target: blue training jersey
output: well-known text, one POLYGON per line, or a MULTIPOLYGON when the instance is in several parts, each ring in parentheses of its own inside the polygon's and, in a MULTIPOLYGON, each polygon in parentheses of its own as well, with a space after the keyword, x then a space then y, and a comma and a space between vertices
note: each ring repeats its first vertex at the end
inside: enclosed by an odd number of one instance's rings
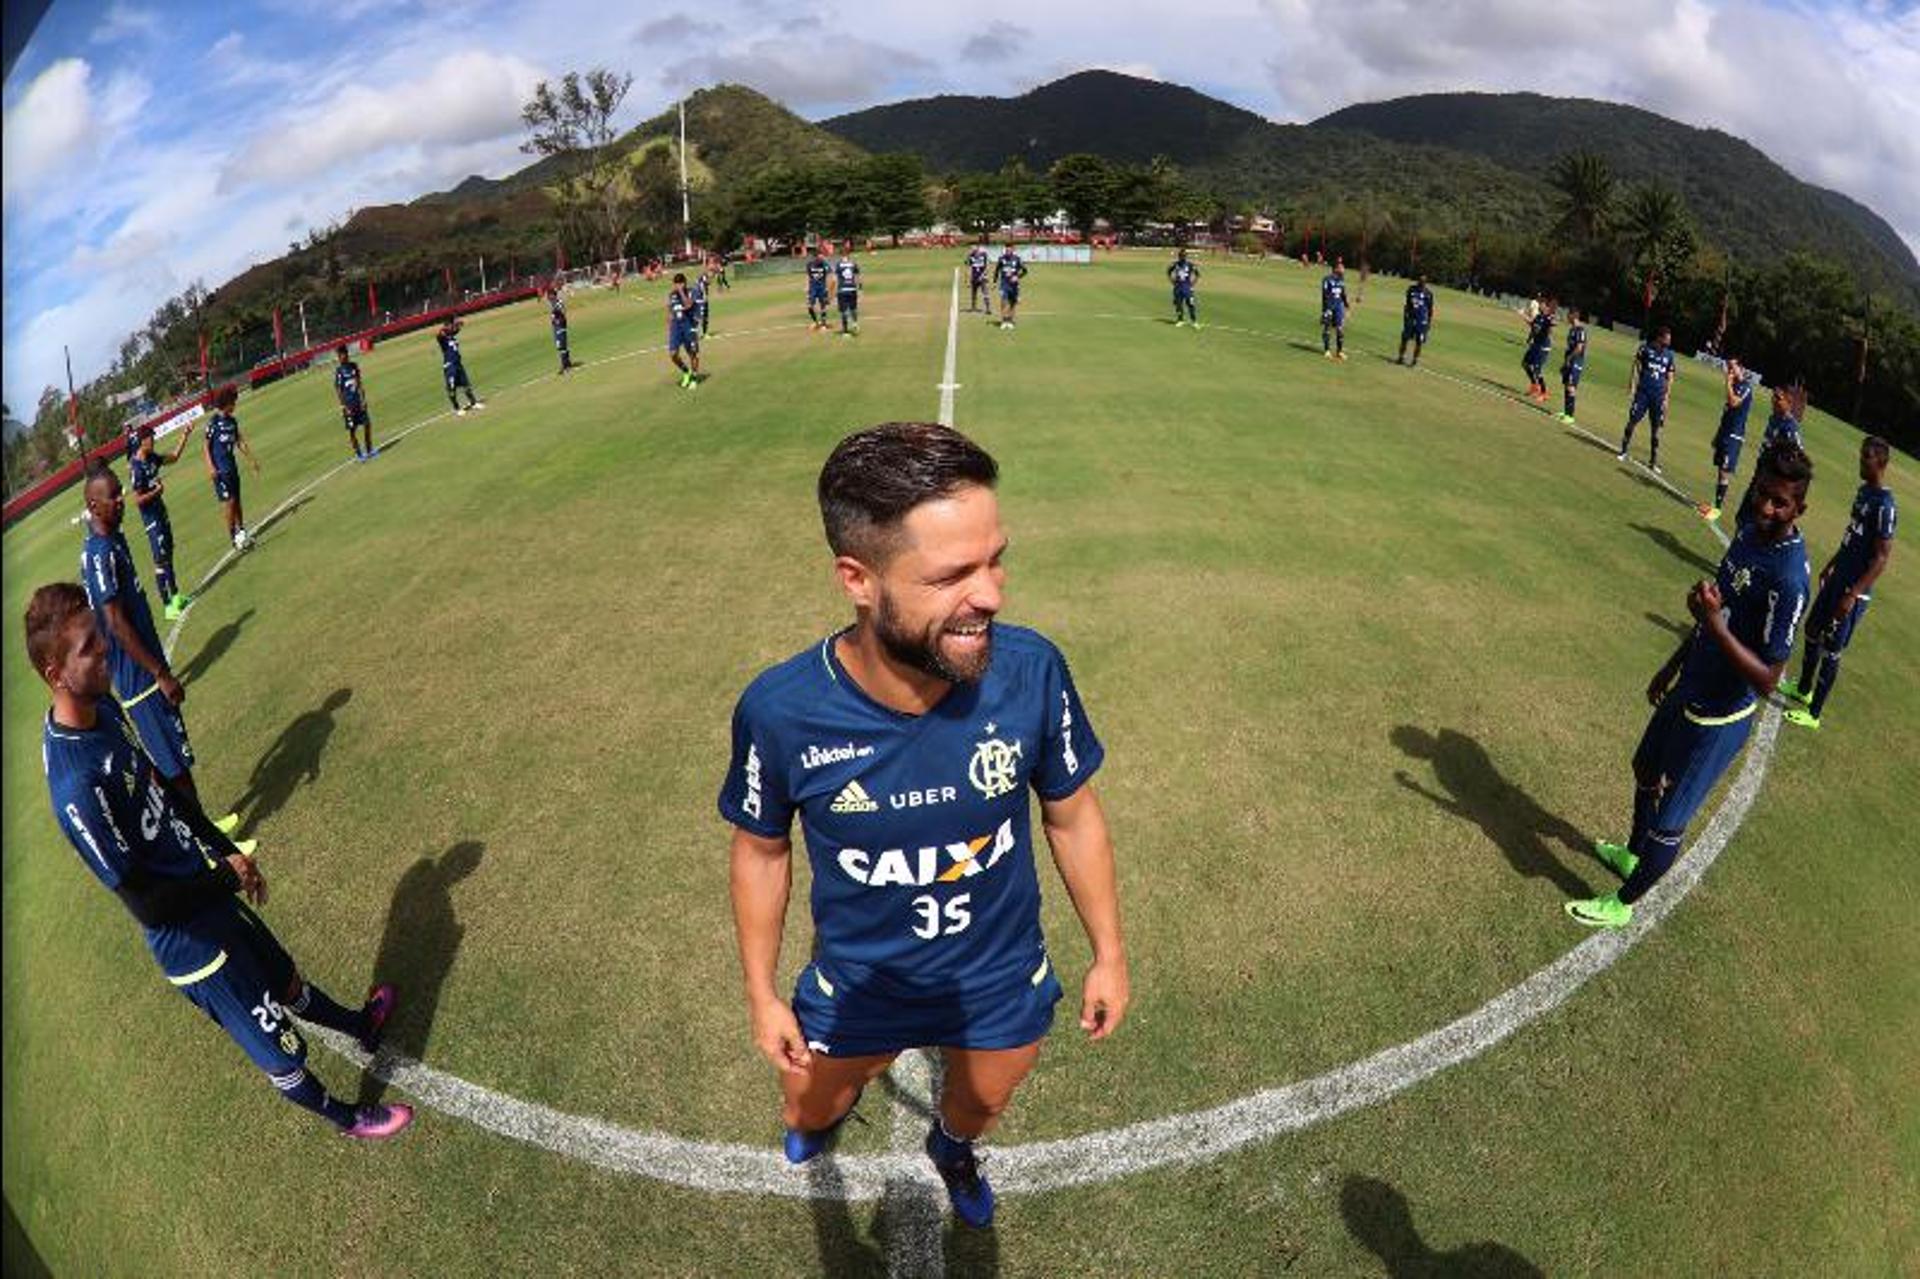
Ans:
POLYGON ((966 261, 972 279, 977 280, 983 279, 989 264, 989 256, 984 249, 977 246, 967 254, 966 261))
POLYGON ((568 322, 564 304, 556 298, 550 305, 550 320, 552 328, 556 333, 565 331, 568 326, 568 322))
POLYGON ((1555 318, 1552 312, 1543 310, 1529 322, 1529 350, 1550 351, 1555 318))
POLYGON ((831 267, 822 257, 814 256, 807 261, 805 270, 810 287, 816 287, 820 290, 824 290, 827 278, 831 273, 831 267))
MULTIPOLYGON (((43 762, 56 822, 89 870, 109 889, 117 889, 133 875, 154 879, 184 879, 196 876, 219 863, 174 809, 172 797, 161 785, 123 710, 109 697, 97 702, 95 727, 82 731, 57 724, 49 711, 43 727, 43 762)), ((207 923, 232 911, 232 898, 215 899, 188 920, 143 930, 149 950, 165 974, 176 980, 201 973, 224 956, 207 923)))
POLYGON ((1897 506, 1892 492, 1886 488, 1863 484, 1858 490, 1852 505, 1848 524, 1834 559, 1832 580, 1842 588, 1850 587, 1866 573, 1881 543, 1892 542, 1897 528, 1897 506))
POLYGON ((357 363, 349 359, 338 363, 335 370, 336 393, 341 404, 349 408, 359 408, 363 402, 363 388, 360 371, 357 363))
POLYGON ((1175 289, 1182 292, 1191 291, 1199 275, 1199 269, 1196 264, 1185 260, 1177 260, 1168 267, 1168 275, 1175 289))
POLYGON ((1763 437, 1763 449, 1770 449, 1785 443, 1804 450, 1804 444, 1799 422, 1789 414, 1771 413, 1765 426, 1763 437))
MULTIPOLYGON (((1808 604, 1810 574, 1803 537, 1797 529, 1776 544, 1762 542, 1755 524, 1748 523, 1739 527, 1718 568, 1716 578, 1730 630, 1739 641, 1769 666, 1784 662, 1793 648, 1796 629, 1808 604)), ((1685 707, 1699 718, 1708 719, 1738 714, 1756 701, 1756 692, 1729 662, 1714 641, 1696 626, 1678 685, 1671 695, 1685 697, 1685 707)))
MULTIPOLYGON (((148 493, 160 484, 160 470, 167 460, 156 448, 151 454, 143 457, 138 451, 130 451, 127 455, 129 474, 129 487, 136 493, 148 493)), ((140 508, 144 519, 150 522, 154 515, 164 510, 163 499, 157 499, 140 508)))
POLYGON ((682 293, 678 288, 668 292, 666 304, 670 332, 685 327, 691 323, 693 304, 690 298, 682 293))
POLYGON ((1639 395, 1650 400, 1658 400, 1665 395, 1675 367, 1675 353, 1671 347, 1660 348, 1650 343, 1642 343, 1636 357, 1640 366, 1638 386, 1639 395))
POLYGON ((443 366, 450 367, 461 363, 462 359, 459 347, 459 340, 457 334, 443 329, 436 333, 436 340, 442 352, 443 366))
POLYGON ((995 275, 1004 283, 1015 283, 1027 272, 1027 268, 1021 256, 1009 248, 996 260, 995 275))
POLYGON ((848 258, 842 258, 834 265, 834 272, 837 279, 837 292, 844 294, 857 292, 860 284, 860 269, 857 263, 848 258))
POLYGON ((1586 350, 1587 332, 1585 324, 1574 322, 1567 333, 1564 361, 1565 366, 1583 368, 1586 350))
POLYGON ((1343 277, 1330 274, 1323 278, 1321 286, 1322 308, 1326 310, 1337 308, 1344 309, 1346 305, 1346 285, 1343 277))
POLYGON ((1747 375, 1735 383, 1733 390, 1735 401, 1724 406, 1716 439, 1744 439, 1744 433, 1752 403, 1755 381, 1753 377, 1747 375))
POLYGON ((876 703, 852 681, 834 653, 835 635, 759 675, 734 710, 731 763, 717 801, 723 818, 768 839, 786 837, 797 813, 811 867, 816 958, 838 981, 886 995, 951 997, 1000 988, 1032 974, 1043 950, 1028 790, 1047 800, 1065 799, 1095 774, 1104 757, 1059 649, 1034 631, 994 622, 992 662, 981 681, 955 684, 938 705, 917 717, 876 703))
POLYGON ((105 605, 116 601, 148 653, 160 658, 164 653, 149 604, 138 576, 124 532, 101 535, 90 530, 82 547, 81 576, 97 626, 107 646, 109 668, 116 694, 127 702, 152 688, 155 678, 122 647, 106 620, 105 605))
POLYGON ((237 472, 235 450, 240 437, 239 425, 236 418, 229 414, 215 413, 209 421, 205 437, 208 453, 216 473, 231 476, 237 472))
POLYGON ((1433 295, 1430 289, 1416 283, 1408 287, 1405 300, 1404 314, 1407 321, 1417 324, 1424 324, 1429 321, 1433 306, 1433 295))
POLYGON ((699 309, 707 306, 707 285, 706 280, 703 276, 695 279, 691 286, 691 294, 694 306, 699 309))

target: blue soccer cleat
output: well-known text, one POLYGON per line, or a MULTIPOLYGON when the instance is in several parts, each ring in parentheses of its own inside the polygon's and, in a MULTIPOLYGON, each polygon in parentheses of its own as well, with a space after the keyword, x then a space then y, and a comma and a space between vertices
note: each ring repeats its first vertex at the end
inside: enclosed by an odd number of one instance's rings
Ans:
POLYGON ((785 1156, 789 1163, 796 1165, 803 1164, 827 1150, 832 1144, 838 1132, 857 1107, 864 1091, 862 1087, 844 1114, 823 1129, 812 1131, 790 1128, 785 1130, 783 1147, 785 1156))
POLYGON ((978 1169, 977 1159, 971 1142, 958 1142, 947 1136, 936 1122, 930 1130, 925 1145, 926 1152, 944 1183, 956 1216, 965 1224, 974 1228, 985 1228, 992 1224, 995 1205, 995 1196, 990 1184, 978 1169))

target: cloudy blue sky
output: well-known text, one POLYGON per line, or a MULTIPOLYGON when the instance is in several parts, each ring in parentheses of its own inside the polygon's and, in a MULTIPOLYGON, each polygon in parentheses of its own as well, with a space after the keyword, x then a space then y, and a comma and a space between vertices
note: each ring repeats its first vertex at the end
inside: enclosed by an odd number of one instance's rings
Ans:
POLYGON ((601 62, 634 73, 629 123, 660 111, 683 87, 728 80, 751 84, 809 117, 936 92, 1015 93, 1076 69, 1099 65, 1184 83, 1283 121, 1307 120, 1351 102, 1445 89, 1531 90, 1620 100, 1746 137, 1798 175, 1864 200, 1920 251, 1920 5, 1882 0, 1820 4, 1749 0, 1206 0, 1133 6, 1062 0, 1044 6, 988 0, 953 6, 669 0, 620 6, 577 0, 510 3, 503 0, 258 0, 224 5, 163 0, 55 0, 4 84, 4 395, 17 412, 29 412, 41 386, 62 381, 61 344, 70 344, 81 381, 103 370, 127 332, 192 279, 214 285, 359 206, 408 199, 476 172, 497 177, 521 165, 518 107, 539 78, 601 62))

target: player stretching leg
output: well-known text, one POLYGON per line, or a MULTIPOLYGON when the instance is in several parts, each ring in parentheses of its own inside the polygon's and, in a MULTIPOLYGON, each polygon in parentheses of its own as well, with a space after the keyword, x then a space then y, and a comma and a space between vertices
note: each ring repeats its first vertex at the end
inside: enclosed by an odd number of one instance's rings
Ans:
POLYGON ((1343 259, 1337 257, 1332 272, 1321 281, 1321 332, 1323 344, 1323 354, 1326 358, 1344 361, 1344 326, 1348 304, 1345 284, 1343 259))
POLYGON ((1035 632, 995 622, 1003 601, 1005 536, 999 521, 994 460, 955 430, 931 424, 891 423, 847 436, 828 459, 817 487, 837 577, 856 609, 855 624, 755 678, 733 716, 733 754, 718 806, 732 826, 731 891, 755 1043, 781 1073, 787 1158, 798 1164, 823 1151, 865 1087, 905 1049, 940 1048, 945 1085, 925 1144, 962 1222, 990 1224, 995 1200, 973 1151, 1034 1065, 1062 990, 1041 934, 1028 791, 1037 793, 1051 853, 1092 945, 1093 963, 1083 982, 1079 1024, 1098 1040, 1124 1020, 1130 996, 1110 833, 1090 780, 1104 757, 1059 650, 1035 632), (814 954, 786 1003, 773 986, 791 879, 791 824, 798 815, 813 873, 814 954))
POLYGON ((1712 443, 1716 480, 1715 495, 1711 503, 1698 503, 1697 510, 1709 522, 1718 521, 1743 447, 1745 427, 1752 404, 1755 378, 1743 369, 1736 357, 1726 362, 1725 402, 1721 419, 1712 443))
POLYGON ((679 372, 679 383, 682 389, 697 389, 700 377, 699 340, 694 302, 684 273, 675 273, 667 300, 668 323, 667 342, 670 361, 679 372), (682 351, 686 352, 686 358, 682 359, 682 351))
POLYGON ((806 263, 805 272, 807 283, 807 306, 810 330, 824 331, 827 325, 828 279, 833 269, 815 246, 806 263))
POLYGON ((1581 309, 1573 309, 1561 372, 1563 388, 1563 411, 1559 420, 1566 425, 1574 425, 1578 388, 1584 369, 1588 341, 1586 327, 1587 313, 1581 309))
POLYGON ((834 270, 836 281, 836 299, 841 328, 840 335, 844 337, 856 336, 859 329, 858 306, 862 285, 860 268, 853 258, 850 246, 835 263, 834 270))
POLYGON ((983 245, 976 244, 969 251, 965 258, 969 279, 969 298, 968 311, 992 310, 989 295, 987 274, 990 259, 983 245))
POLYGON ((161 467, 179 462, 194 428, 189 424, 183 431, 172 456, 163 456, 158 452, 152 427, 141 427, 135 434, 128 450, 130 486, 139 510, 154 562, 156 587, 163 602, 165 619, 171 621, 182 616, 191 599, 179 590, 172 565, 172 533, 169 515, 164 500, 164 483, 160 476, 161 467))
POLYGON ((1009 243, 995 263, 994 276, 1000 293, 1001 311, 999 325, 1003 330, 1015 328, 1017 311, 1020 299, 1020 281, 1029 270, 1020 256, 1009 243))
POLYGON ((1655 475, 1660 474, 1658 459, 1660 433, 1664 424, 1675 372, 1675 354, 1671 349, 1671 328, 1663 327, 1656 332, 1653 342, 1640 345, 1634 357, 1631 392, 1633 397, 1617 460, 1627 462, 1634 429, 1643 416, 1649 418, 1651 434, 1649 468, 1655 475))
POLYGON ((1697 625, 1646 689, 1654 711, 1633 758, 1635 785, 1632 832, 1626 845, 1600 841, 1596 855, 1626 880, 1615 893, 1565 904, 1569 916, 1593 927, 1623 928, 1632 919, 1633 905, 1672 867, 1688 824, 1747 740, 1760 699, 1773 692, 1788 658, 1809 591, 1804 541, 1794 523, 1804 511, 1813 467, 1801 450, 1783 447, 1764 453, 1757 467, 1755 519, 1737 531, 1712 581, 1697 582, 1686 603, 1697 625))
POLYGON ((203 455, 207 463, 216 498, 222 505, 229 540, 238 551, 251 548, 253 538, 245 526, 241 498, 241 486, 235 450, 245 456, 255 475, 259 476, 260 468, 241 432, 233 410, 237 403, 238 390, 229 383, 214 394, 215 412, 210 419, 203 442, 203 455))
POLYGON ((1403 313, 1403 328, 1396 363, 1405 364, 1408 343, 1413 343, 1413 356, 1410 367, 1416 366, 1427 341, 1434 312, 1434 297, 1427 283, 1426 277, 1422 273, 1406 291, 1403 313))
POLYGON ((1837 680, 1841 657, 1871 602, 1871 590, 1889 563, 1897 522, 1897 504, 1884 482, 1891 446, 1881 437, 1871 436, 1862 442, 1859 469, 1861 484, 1852 505, 1848 526, 1838 549, 1820 574, 1817 596, 1808 618, 1806 647, 1799 682, 1782 681, 1782 693, 1804 705, 1787 710, 1787 720, 1817 730, 1827 700, 1837 680))
POLYGON ((1179 250, 1175 261, 1168 267, 1167 274, 1172 284, 1175 327, 1190 321, 1195 329, 1199 328, 1195 298, 1195 287, 1200 274, 1198 266, 1188 260, 1187 249, 1179 250))
POLYGON ((1528 378, 1528 398, 1544 408, 1548 399, 1548 392, 1544 378, 1544 370, 1551 354, 1552 332, 1556 318, 1556 301, 1548 298, 1529 322, 1528 344, 1523 359, 1523 370, 1528 378))
POLYGON ((449 402, 457 416, 464 416, 469 409, 483 409, 486 405, 477 398, 469 379, 459 347, 458 335, 463 324, 457 316, 447 320, 436 333, 436 341, 442 351, 444 383, 449 402), (465 388, 468 402, 464 409, 458 402, 456 390, 465 388))
POLYGON ((352 1035, 371 1053, 397 1001, 392 986, 375 986, 361 1010, 348 1011, 307 980, 258 915, 233 896, 239 890, 255 905, 266 902, 266 882, 251 859, 208 822, 196 803, 182 801, 141 749, 132 725, 109 694, 108 648, 80 586, 58 582, 37 589, 26 612, 26 647, 36 672, 49 686, 52 704, 43 727, 43 751, 53 811, 62 831, 88 869, 123 902, 142 928, 150 953, 170 982, 235 1040, 286 1099, 325 1118, 346 1136, 364 1139, 392 1137, 411 1121, 411 1108, 402 1104, 353 1107, 331 1096, 306 1069, 307 1045, 287 1014, 352 1035))
POLYGON ((348 347, 343 343, 336 347, 337 363, 335 377, 336 395, 341 408, 343 420, 356 461, 365 462, 379 455, 372 441, 370 410, 359 365, 350 358, 348 347), (366 440, 364 451, 361 446, 358 432, 363 428, 366 440))

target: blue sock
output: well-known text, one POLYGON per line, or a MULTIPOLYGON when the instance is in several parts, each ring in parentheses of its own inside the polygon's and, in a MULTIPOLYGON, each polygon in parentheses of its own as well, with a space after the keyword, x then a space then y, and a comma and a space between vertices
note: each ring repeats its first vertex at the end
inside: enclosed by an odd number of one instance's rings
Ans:
POLYGON ((160 595, 163 601, 170 601, 177 592, 177 587, 170 564, 162 566, 156 565, 156 584, 160 595))
POLYGON ((1803 661, 1797 685, 1800 693, 1810 699, 1812 690, 1820 673, 1823 648, 1819 643, 1808 642, 1804 649, 1803 661))
POLYGON ((972 1141, 955 1137, 946 1130, 943 1119, 936 1117, 932 1130, 931 1139, 933 1147, 933 1156, 936 1162, 946 1164, 957 1162, 972 1150, 972 1141))
POLYGON ((1716 510, 1724 506, 1729 484, 1728 479, 1722 478, 1717 483, 1713 505, 1716 510))
POLYGON ((342 1130, 351 1126, 355 1121, 353 1108, 330 1095, 315 1077, 301 1067, 290 1076, 270 1076, 275 1086, 287 1100, 324 1118, 342 1130))
POLYGON ((1630 906, 1646 893, 1666 874, 1679 854, 1683 831, 1649 830, 1635 845, 1633 850, 1640 858, 1633 872, 1618 891, 1618 900, 1630 906))
POLYGON ((365 1030, 365 1018, 362 1011, 348 1011, 310 981, 304 981, 301 996, 287 1005, 287 1010, 302 1020, 358 1037, 365 1030))
POLYGON ((1822 652, 1819 672, 1808 709, 1813 718, 1819 719, 1825 703, 1837 679, 1842 654, 1829 649, 1822 652))

